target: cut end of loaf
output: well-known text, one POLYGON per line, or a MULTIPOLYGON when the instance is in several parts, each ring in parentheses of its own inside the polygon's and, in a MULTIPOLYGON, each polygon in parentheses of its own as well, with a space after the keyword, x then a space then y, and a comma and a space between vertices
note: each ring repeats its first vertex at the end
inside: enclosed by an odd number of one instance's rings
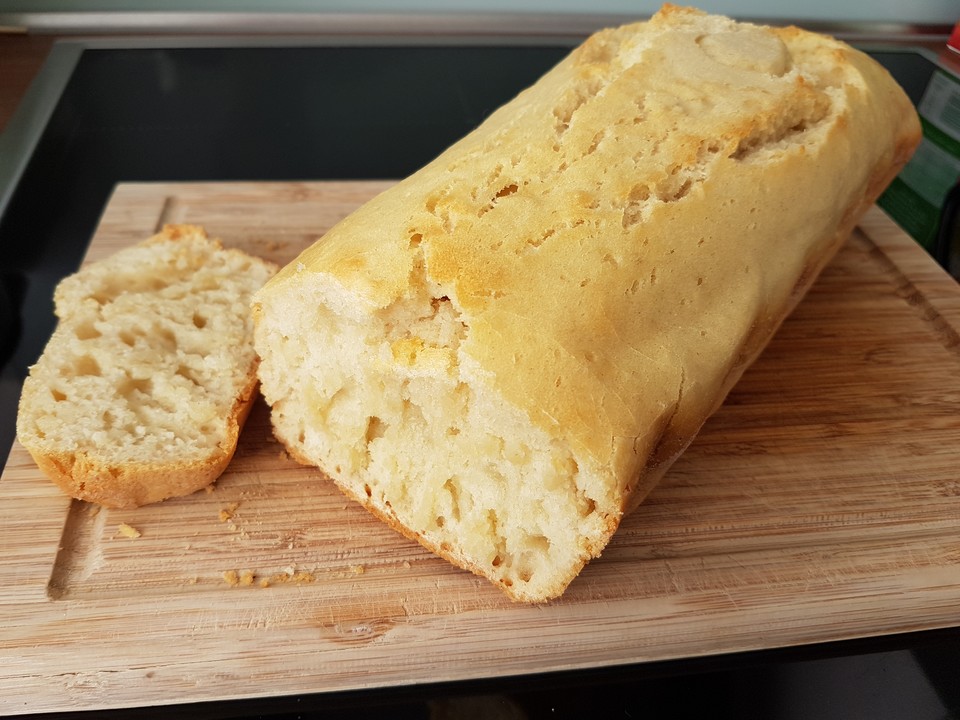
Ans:
POLYGON ((44 471, 71 496, 113 507, 133 507, 196 491, 216 479, 232 457, 242 425, 255 394, 257 358, 252 347, 252 323, 248 310, 250 296, 274 273, 274 266, 235 250, 225 250, 195 226, 168 226, 160 235, 84 268, 58 285, 55 298, 58 327, 24 384, 17 424, 18 437, 44 471))
POLYGON ((592 495, 588 489, 602 486, 569 448, 532 424, 522 412, 505 402, 461 348, 470 331, 453 302, 419 275, 405 298, 360 320, 351 310, 357 303, 329 276, 315 275, 283 295, 267 294, 255 306, 257 347, 271 358, 260 367, 263 394, 271 405, 276 434, 299 459, 321 467, 341 489, 399 531, 461 567, 490 579, 516 601, 543 601, 559 595, 589 559, 603 547, 619 521, 619 505, 613 497, 592 495))

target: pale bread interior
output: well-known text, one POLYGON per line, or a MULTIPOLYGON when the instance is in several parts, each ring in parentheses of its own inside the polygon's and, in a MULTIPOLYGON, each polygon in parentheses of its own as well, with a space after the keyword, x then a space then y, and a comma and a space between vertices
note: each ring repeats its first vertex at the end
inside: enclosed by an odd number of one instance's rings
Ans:
POLYGON ((319 462, 348 493, 396 527, 437 552, 490 578, 519 600, 551 596, 591 557, 608 532, 605 516, 616 511, 616 498, 599 483, 563 441, 552 437, 494 391, 476 362, 459 350, 467 329, 452 302, 423 280, 411 283, 409 297, 372 315, 359 316, 348 309, 355 300, 331 279, 306 286, 272 313, 273 321, 258 327, 258 344, 284 359, 261 368, 264 388, 285 388, 286 397, 269 396, 278 437, 291 439, 291 451, 306 462, 319 462))
POLYGON ((139 505, 197 489, 210 482, 233 453, 238 434, 238 415, 253 398, 257 357, 253 350, 249 300, 274 272, 275 266, 236 250, 226 250, 194 226, 174 226, 148 241, 87 266, 58 284, 55 297, 58 326, 24 386, 18 419, 18 437, 45 469, 51 469, 72 495, 109 505, 139 505))

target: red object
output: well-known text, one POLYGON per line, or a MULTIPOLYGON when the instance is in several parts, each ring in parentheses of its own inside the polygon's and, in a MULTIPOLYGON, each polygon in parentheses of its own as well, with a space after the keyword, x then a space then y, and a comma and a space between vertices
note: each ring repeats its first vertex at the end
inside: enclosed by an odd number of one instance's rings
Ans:
POLYGON ((947 43, 948 47, 955 52, 960 53, 960 22, 957 22, 947 43))

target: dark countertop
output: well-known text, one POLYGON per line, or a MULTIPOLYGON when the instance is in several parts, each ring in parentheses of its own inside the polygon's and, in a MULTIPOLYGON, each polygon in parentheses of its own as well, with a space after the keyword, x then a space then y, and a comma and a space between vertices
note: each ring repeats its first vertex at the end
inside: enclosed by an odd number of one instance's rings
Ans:
MULTIPOLYGON (((417 168, 554 63, 570 47, 567 39, 501 43, 446 41, 435 36, 420 43, 285 40, 278 43, 180 40, 82 42, 56 45, 52 66, 65 61, 68 81, 46 100, 28 87, 53 43, 49 37, 0 35, 0 125, 37 137, 0 221, 0 243, 5 256, 0 271, 9 308, 0 317, 0 421, 0 455, 5 457, 11 442, 20 381, 52 330, 52 286, 77 266, 115 182, 146 180, 274 180, 402 177, 417 168), (47 121, 42 128, 9 119, 22 100, 34 122, 47 121)), ((531 718, 558 717, 903 718, 941 720, 960 717, 960 628, 791 649, 565 673, 441 685, 180 706, 177 712, 196 718, 291 718, 322 713, 323 717, 451 718, 456 717, 531 718)), ((170 708, 97 713, 95 717, 167 717, 170 708)), ((894 51, 906 78, 923 76, 923 62, 894 51)))

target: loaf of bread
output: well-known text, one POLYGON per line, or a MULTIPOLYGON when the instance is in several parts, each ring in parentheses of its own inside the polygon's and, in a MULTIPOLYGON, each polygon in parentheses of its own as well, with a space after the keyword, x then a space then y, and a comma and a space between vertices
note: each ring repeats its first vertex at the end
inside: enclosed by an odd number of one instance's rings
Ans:
POLYGON ((252 347, 251 296, 277 271, 274 265, 209 239, 201 227, 169 226, 152 238, 85 267, 58 284, 55 294, 56 330, 24 383, 17 420, 17 436, 44 472, 71 496, 110 507, 131 508, 196 491, 217 479, 233 456, 241 427, 256 396, 258 358, 252 347))
POLYGON ((434 161, 346 218, 277 275, 254 297, 255 344, 262 357, 260 376, 277 435, 301 461, 319 466, 342 490, 401 532, 461 567, 490 579, 515 600, 537 602, 559 596, 589 560, 601 553, 626 513, 644 497, 688 444, 850 232, 858 217, 904 164, 919 140, 919 123, 910 101, 882 67, 846 44, 794 28, 771 29, 667 5, 649 21, 600 32, 434 161))

